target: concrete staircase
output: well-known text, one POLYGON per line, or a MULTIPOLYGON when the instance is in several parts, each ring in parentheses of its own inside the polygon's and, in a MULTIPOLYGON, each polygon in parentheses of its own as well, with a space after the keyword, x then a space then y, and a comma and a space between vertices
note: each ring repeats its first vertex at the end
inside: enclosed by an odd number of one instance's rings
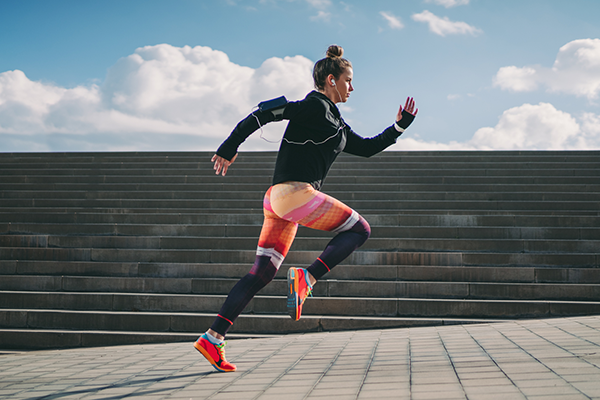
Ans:
MULTIPOLYGON (((315 297, 307 301, 301 321, 293 322, 285 312, 285 274, 289 266, 309 265, 324 247, 332 235, 302 228, 277 278, 258 295, 231 329, 231 337, 329 330, 360 329, 477 322, 503 319, 600 314, 600 152, 387 152, 367 160, 342 154, 332 169, 323 189, 359 211, 372 225, 373 237, 357 252, 315 286, 315 297)), ((262 197, 270 184, 275 153, 242 153, 226 177, 214 176, 209 153, 0 153, 0 348, 50 348, 193 340, 210 325, 231 287, 251 267, 262 221, 262 197)))

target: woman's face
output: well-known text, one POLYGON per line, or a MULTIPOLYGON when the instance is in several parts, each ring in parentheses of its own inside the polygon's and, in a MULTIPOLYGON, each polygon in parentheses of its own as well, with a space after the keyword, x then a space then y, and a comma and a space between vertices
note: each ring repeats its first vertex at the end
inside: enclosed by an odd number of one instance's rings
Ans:
POLYGON ((333 88, 338 90, 333 92, 338 94, 338 100, 340 100, 336 102, 341 102, 345 103, 348 99, 351 93, 354 89, 352 85, 353 72, 352 68, 348 67, 340 76, 338 79, 335 79, 336 86, 333 88))

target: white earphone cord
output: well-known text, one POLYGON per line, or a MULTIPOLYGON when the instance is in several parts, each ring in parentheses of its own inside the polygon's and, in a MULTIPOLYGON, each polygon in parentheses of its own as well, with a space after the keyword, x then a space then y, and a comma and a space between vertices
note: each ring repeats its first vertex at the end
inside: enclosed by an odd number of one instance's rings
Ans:
MULTIPOLYGON (((335 134, 329 137, 323 141, 317 143, 309 139, 302 143, 297 142, 293 142, 283 137, 284 138, 282 139, 291 144, 302 145, 304 145, 310 142, 314 144, 315 145, 320 145, 325 143, 329 140, 333 138, 338 135, 339 131, 345 127, 345 125, 343 121, 342 122, 342 126, 338 128, 338 129, 335 134)), ((332 79, 331 81, 332 85, 338 93, 341 102, 341 95, 335 84, 334 80, 332 79)))
POLYGON ((337 136, 340 131, 345 126, 340 126, 342 127, 339 127, 335 134, 327 138, 321 142, 314 142, 313 140, 309 139, 301 143, 299 142, 295 142, 291 141, 284 137, 282 139, 286 141, 288 143, 298 145, 304 145, 310 142, 311 143, 315 145, 320 145, 325 143, 336 136, 337 136))
POLYGON ((332 87, 334 87, 338 94, 340 99, 340 103, 342 101, 342 97, 333 79, 331 81, 332 87))
MULTIPOLYGON (((339 127, 335 134, 331 136, 320 142, 314 142, 313 140, 309 139, 301 143, 299 142, 295 142, 291 141, 284 137, 276 141, 272 141, 264 137, 264 132, 261 124, 258 118, 253 111, 252 114, 256 120, 258 124, 261 131, 260 137, 264 140, 269 143, 278 143, 283 140, 290 144, 301 145, 306 145, 307 143, 311 143, 315 145, 320 145, 325 143, 339 134, 340 130, 346 126, 342 120, 342 126, 339 127)), ((339 95, 339 90, 338 93, 339 95)))
POLYGON ((254 113, 254 109, 252 112, 252 113, 258 124, 261 131, 260 138, 261 138, 267 142, 270 143, 277 143, 281 142, 281 139, 276 141, 271 141, 265 137, 264 136, 264 132, 261 124, 258 118, 254 113))

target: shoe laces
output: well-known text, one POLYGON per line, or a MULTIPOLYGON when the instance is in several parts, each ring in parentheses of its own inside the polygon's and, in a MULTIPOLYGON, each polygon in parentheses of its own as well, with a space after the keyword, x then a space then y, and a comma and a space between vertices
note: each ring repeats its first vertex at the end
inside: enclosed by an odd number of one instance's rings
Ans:
POLYGON ((219 354, 222 360, 223 359, 224 361, 225 357, 225 352, 224 348, 226 344, 226 342, 222 342, 224 343, 218 344, 213 345, 216 347, 219 354))
POLYGON ((310 283, 308 277, 308 273, 305 269, 304 275, 304 279, 306 283, 308 289, 307 292, 306 297, 312 297, 313 287, 310 283))
POLYGON ((301 303, 302 305, 306 299, 306 298, 311 297, 313 297, 312 293, 313 291, 313 286, 312 286, 307 282, 306 281, 307 289, 306 293, 301 303))

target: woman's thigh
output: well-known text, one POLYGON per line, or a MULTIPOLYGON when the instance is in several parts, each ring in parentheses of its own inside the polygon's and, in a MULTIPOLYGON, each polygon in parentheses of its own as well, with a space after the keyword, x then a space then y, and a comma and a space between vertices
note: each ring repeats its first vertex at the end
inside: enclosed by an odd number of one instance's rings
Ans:
MULTIPOLYGON (((265 195, 263 205, 264 219, 258 243, 257 254, 259 258, 268 258, 277 270, 286 256, 293 242, 297 232, 298 227, 297 223, 281 219, 273 211, 270 206, 270 198, 272 188, 270 188, 265 195)), ((257 259, 258 264, 254 266, 259 267, 261 263, 257 259)))
POLYGON ((328 195, 316 190, 308 183, 294 182, 287 182, 273 186, 270 190, 269 203, 265 205, 265 209, 269 209, 282 220, 302 225, 314 229, 336 232, 342 232, 351 229, 360 219, 360 215, 344 203, 328 195))

